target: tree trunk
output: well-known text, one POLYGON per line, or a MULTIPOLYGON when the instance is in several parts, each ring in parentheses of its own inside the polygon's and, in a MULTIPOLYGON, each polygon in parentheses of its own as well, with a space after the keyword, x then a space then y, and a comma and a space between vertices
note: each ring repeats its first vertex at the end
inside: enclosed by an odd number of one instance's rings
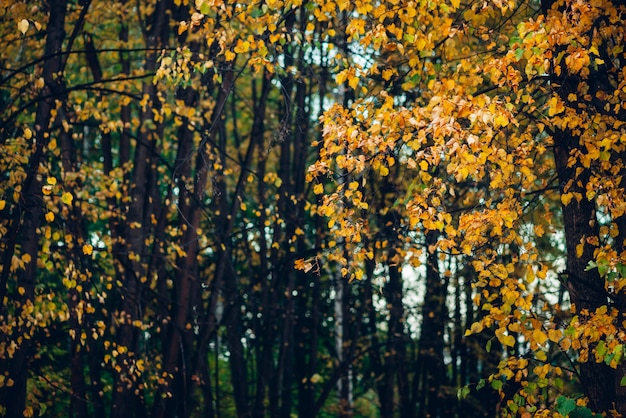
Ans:
MULTIPOLYGON (((618 366, 615 375, 615 380, 614 385, 616 389, 616 410, 626 416, 626 385, 622 385, 622 379, 626 377, 626 362, 622 361, 618 366)), ((614 220, 618 228, 618 234, 615 240, 616 251, 621 263, 626 265, 626 214, 625 214, 614 220)), ((626 331, 624 324, 626 320, 626 290, 623 290, 616 295, 615 305, 620 311, 620 315, 618 321, 623 331, 626 331)), ((617 163, 622 168, 621 173, 622 174, 620 186, 623 194, 626 195, 626 152, 621 152, 617 163)), ((626 279, 622 276, 621 280, 626 279)))
MULTIPOLYGON (((16 285, 24 290, 16 298, 15 316, 21 316, 23 309, 34 302, 39 246, 39 230, 43 214, 41 183, 38 179, 38 173, 49 138, 49 129, 52 111, 55 105, 55 100, 60 97, 64 89, 63 77, 56 77, 63 67, 62 48, 65 35, 66 0, 50 1, 48 5, 50 12, 46 31, 47 35, 44 56, 48 57, 44 63, 42 75, 45 83, 42 95, 49 96, 40 101, 36 112, 35 127, 36 148, 30 160, 30 165, 23 187, 19 207, 14 210, 16 214, 10 226, 11 230, 8 235, 11 240, 5 249, 10 261, 18 240, 21 251, 20 257, 29 256, 30 261, 16 271, 16 285)), ((24 320, 24 325, 19 325, 13 328, 12 340, 22 342, 16 350, 6 370, 2 370, 7 378, 13 381, 13 386, 4 386, 0 391, 0 404, 6 405, 5 418, 22 417, 26 404, 27 385, 29 365, 32 355, 32 341, 30 337, 30 329, 24 320)), ((11 262, 3 263, 0 296, 0 314, 4 314, 4 301, 11 262)))
MULTIPOLYGON (((156 167, 154 160, 157 138, 161 136, 162 125, 157 123, 155 129, 149 129, 145 124, 154 118, 154 111, 158 112, 160 108, 160 100, 157 94, 156 88, 152 82, 145 82, 142 88, 142 96, 149 98, 139 117, 142 125, 138 132, 130 179, 129 196, 130 200, 124 209, 128 212, 120 229, 121 244, 125 246, 125 255, 118 259, 120 278, 122 285, 119 324, 117 339, 117 345, 126 349, 115 359, 120 368, 115 371, 111 413, 112 417, 129 417, 145 415, 145 408, 138 378, 131 369, 134 362, 132 358, 138 350, 140 338, 139 328, 135 326, 135 321, 141 321, 143 309, 142 302, 144 285, 148 280, 146 237, 151 236, 151 218, 159 202, 155 201, 154 188, 157 180, 156 167)), ((167 2, 158 2, 153 12, 149 17, 150 27, 146 34, 145 44, 149 51, 146 55, 144 65, 145 73, 151 73, 156 69, 157 55, 154 49, 163 46, 166 42, 169 28, 167 22, 167 2)), ((125 155, 127 143, 123 133, 120 143, 120 160, 128 157, 125 155)), ((123 38, 127 35, 123 27, 119 36, 123 38)))
POLYGON ((387 261, 389 278, 384 290, 385 297, 389 311, 388 334, 388 344, 385 365, 385 376, 389 400, 394 398, 394 392, 398 394, 399 411, 401 416, 411 416, 410 395, 408 380, 408 369, 406 362, 406 348, 407 340, 404 329, 405 317, 403 302, 403 283, 402 274, 396 263, 396 252, 391 243, 392 248, 389 252, 387 261))
MULTIPOLYGON (((554 134, 554 154, 561 192, 580 193, 582 197, 579 203, 574 197, 567 205, 562 205, 562 209, 567 253, 566 285, 572 302, 582 322, 598 308, 607 305, 608 300, 604 285, 604 281, 600 276, 597 269, 587 269, 589 262, 593 260, 594 247, 587 242, 587 238, 598 237, 599 231, 594 202, 587 200, 585 186, 590 174, 578 162, 572 165, 567 164, 571 154, 579 148, 578 140, 569 133, 559 131, 554 134), (577 245, 584 243, 582 254, 577 255, 577 245), (575 176, 578 168, 583 168, 581 175, 575 176)), ((591 359, 580 364, 580 374, 584 392, 589 398, 591 409, 598 411, 607 411, 612 408, 615 397, 615 371, 603 363, 597 363, 591 359)))
MULTIPOLYGON (((213 114, 207 124, 212 127, 207 131, 208 138, 202 140, 195 160, 194 190, 190 193, 185 187, 181 190, 186 210, 181 220, 181 229, 185 231, 181 241, 182 246, 185 250, 185 255, 179 258, 174 300, 171 307, 170 318, 163 349, 164 371, 171 377, 177 376, 180 382, 187 381, 188 375, 185 369, 185 377, 181 379, 182 370, 190 364, 188 356, 191 347, 185 347, 185 335, 191 332, 190 327, 189 316, 192 311, 192 299, 197 283, 198 230, 202 213, 202 203, 207 184, 209 171, 206 141, 214 142, 220 128, 222 113, 229 95, 233 80, 232 69, 227 69, 223 76, 223 82, 218 94, 213 114)), ((229 255, 223 251, 220 251, 213 283, 208 313, 211 317, 203 330, 204 338, 209 338, 216 326, 214 315, 218 295, 225 273, 225 268, 229 255)), ((169 380, 159 387, 151 416, 158 418, 171 415, 185 406, 176 406, 179 399, 171 401, 161 399, 162 395, 167 398, 172 389, 171 385, 173 381, 169 380)), ((219 191, 220 218, 218 223, 220 227, 218 235, 222 243, 229 232, 229 210, 227 202, 226 186, 223 182, 222 175, 217 175, 216 186, 219 191)), ((178 154, 184 166, 188 157, 183 154, 178 154)), ((190 145, 185 141, 180 144, 186 149, 190 145)), ((182 167, 182 176, 188 170, 182 167)))
POLYGON ((430 417, 442 416, 444 406, 442 402, 441 387, 444 383, 445 372, 444 357, 444 339, 445 323, 448 317, 446 306, 446 298, 447 290, 442 277, 439 272, 439 265, 438 254, 435 248, 438 236, 437 231, 428 231, 426 235, 426 245, 428 252, 426 270, 426 291, 422 311, 422 328, 419 342, 418 371, 415 378, 420 382, 419 401, 420 411, 419 416, 430 417))

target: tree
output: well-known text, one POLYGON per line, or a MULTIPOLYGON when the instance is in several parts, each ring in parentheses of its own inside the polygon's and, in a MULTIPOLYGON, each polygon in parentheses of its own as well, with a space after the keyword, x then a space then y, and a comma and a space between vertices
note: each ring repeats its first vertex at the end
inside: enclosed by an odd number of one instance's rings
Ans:
MULTIPOLYGON (((327 239, 304 209, 311 190, 304 180, 306 167, 317 151, 308 144, 317 131, 313 125, 328 90, 328 48, 294 41, 288 33, 304 30, 313 19, 308 9, 274 5, 269 10, 258 5, 144 1, 139 3, 90 1, 7 4, 1 27, 8 47, 2 55, 1 195, 2 319, 0 405, 8 416, 43 414, 82 416, 190 416, 196 414, 289 415, 294 409, 315 417, 328 405, 334 386, 360 354, 335 363, 333 350, 319 347, 318 340, 333 341, 333 327, 320 319, 330 312, 329 280, 320 274, 315 289, 308 285, 308 277, 294 268, 294 260, 314 253, 327 239), (294 341, 310 336, 310 343, 298 346, 294 341)), ((319 24, 309 31, 319 38, 325 25, 319 24)))
MULTIPOLYGON (((474 300, 486 314, 472 325, 469 333, 492 332, 509 354, 489 378, 492 387, 512 397, 505 404, 510 413, 534 412, 556 400, 555 409, 564 415, 572 410, 560 396, 562 373, 576 375, 591 410, 626 412, 622 403, 622 374, 621 299, 624 258, 622 233, 624 161, 623 50, 617 46, 624 35, 624 5, 619 2, 519 2, 427 4, 374 4, 366 2, 355 5, 346 29, 354 43, 374 59, 350 63, 336 78, 347 81, 361 96, 348 108, 336 105, 325 113, 323 150, 309 174, 311 180, 327 177, 337 186, 325 194, 319 213, 329 216, 335 234, 344 237, 354 255, 346 273, 353 278, 361 277, 368 251, 359 241, 377 229, 367 214, 355 208, 367 208, 371 193, 346 198, 344 181, 333 180, 338 170, 348 170, 358 189, 363 186, 366 173, 415 179, 394 190, 392 198, 401 209, 394 224, 404 239, 402 259, 409 261, 423 250, 440 253, 459 263, 468 255, 476 275, 474 300), (551 307, 536 301, 535 290, 543 286, 535 280, 558 274, 570 296, 571 305, 551 307), (547 230, 565 237, 566 268, 562 271, 541 259, 536 244, 547 230), (550 217, 559 196, 563 223, 550 217), (563 308, 575 315, 564 326, 561 322, 563 308), (417 237, 439 236, 427 247, 417 237), (564 354, 572 362, 567 372, 559 359, 564 354)), ((438 267, 426 256, 427 270, 438 267)))

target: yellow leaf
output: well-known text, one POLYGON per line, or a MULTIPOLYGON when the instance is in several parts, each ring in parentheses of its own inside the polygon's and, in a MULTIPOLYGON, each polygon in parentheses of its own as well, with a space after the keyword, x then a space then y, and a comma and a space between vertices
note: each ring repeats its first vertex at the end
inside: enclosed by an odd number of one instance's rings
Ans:
POLYGON ((53 212, 48 212, 47 214, 46 212, 45 218, 47 222, 51 222, 53 221, 55 217, 53 212))
POLYGON ((545 343, 548 338, 548 337, 543 331, 539 329, 535 329, 532 334, 533 339, 537 344, 542 345, 545 343))
POLYGON ((356 89, 358 85, 359 81, 359 78, 355 76, 351 77, 350 78, 348 81, 349 86, 353 89, 356 89))
POLYGON ((229 50, 226 50, 224 54, 225 56, 226 61, 232 61, 235 59, 236 55, 236 54, 229 50))
POLYGON ((29 22, 27 19, 23 19, 19 22, 18 23, 18 30, 23 34, 25 34, 28 30, 29 26, 29 22))
POLYGON ((62 195, 61 199, 63 203, 67 205, 71 205, 73 200, 73 196, 71 193, 67 192, 66 192, 62 195))
POLYGON ((577 258, 578 258, 582 257, 584 250, 584 243, 578 243, 576 247, 576 254, 577 258))
POLYGON ((501 335, 503 336, 499 338, 502 344, 503 344, 506 346, 513 347, 515 343, 515 338, 511 335, 501 335))
POLYGON ((56 178, 51 176, 52 177, 48 177, 46 181, 47 183, 47 184, 51 185, 55 185, 57 182, 56 178))
POLYGON ((424 37, 419 37, 416 44, 417 50, 421 51, 425 49, 427 45, 427 39, 424 37))
POLYGON ((561 201, 564 206, 567 206, 571 200, 573 196, 572 193, 566 193, 561 195, 561 201))
POLYGON ((470 333, 480 333, 483 329, 483 327, 482 323, 478 322, 473 322, 470 328, 470 333))
POLYGON ((314 192, 315 194, 319 194, 323 193, 323 185, 320 183, 319 183, 314 186, 314 192))
MULTIPOLYGON (((270 35, 269 39, 272 44, 276 43, 281 38, 281 34, 277 33, 274 33, 270 35)), ((308 30, 308 25, 307 28, 308 30)), ((311 30, 312 32, 312 29, 311 30)))
POLYGON ((31 406, 27 406, 24 410, 23 412, 23 416, 29 418, 34 416, 34 412, 32 407, 31 406))
POLYGON ((84 254, 87 255, 91 255, 93 252, 93 246, 89 244, 85 244, 82 249, 84 254))
POLYGON ((506 127, 509 123, 509 119, 504 115, 500 114, 496 116, 495 115, 494 122, 495 126, 498 127, 506 127))
POLYGON ((32 138, 32 132, 29 128, 25 128, 23 134, 24 132, 24 138, 27 139, 27 140, 32 138))
POLYGON ((560 340, 561 336, 561 332, 559 330, 551 329, 549 330, 548 331, 548 337, 551 341, 556 343, 560 340))
POLYGON ((552 97, 548 102, 549 107, 548 112, 548 114, 550 117, 560 113, 564 111, 565 109, 563 103, 556 97, 552 97))
POLYGON ((335 79, 337 84, 343 84, 347 78, 348 76, 348 70, 344 70, 337 74, 337 75, 335 79))
POLYGON ((4 200, 0 200, 0 211, 4 209, 6 205, 6 201, 4 200))
POLYGON ((240 39, 237 42, 237 44, 234 48, 234 52, 239 53, 244 53, 248 52, 250 48, 250 44, 248 41, 244 41, 240 39))
POLYGON ((24 263, 29 263, 31 260, 32 259, 30 254, 26 253, 27 254, 23 254, 21 258, 24 263))

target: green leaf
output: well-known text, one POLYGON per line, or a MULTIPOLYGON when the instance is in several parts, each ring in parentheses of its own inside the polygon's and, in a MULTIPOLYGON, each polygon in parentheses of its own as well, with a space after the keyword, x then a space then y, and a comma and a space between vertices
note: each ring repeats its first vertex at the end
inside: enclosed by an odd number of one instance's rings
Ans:
POLYGON ((589 271, 594 269, 597 268, 597 264, 593 261, 589 261, 586 267, 585 266, 585 271, 589 271))
POLYGON ((485 379, 482 379, 477 383, 476 388, 478 390, 482 389, 485 385, 486 382, 485 379))
POLYGON ((459 388, 457 392, 457 396, 459 400, 463 400, 464 399, 468 396, 470 392, 470 388, 468 386, 464 386, 464 387, 459 388))
POLYGON ((598 344, 596 348, 596 353, 600 356, 604 358, 607 350, 605 342, 602 339, 598 344))
POLYGON ((550 382, 549 381, 547 378, 539 378, 537 382, 537 386, 540 388, 544 388, 548 387, 550 382))
POLYGON ((555 378, 554 381, 554 386, 559 389, 561 389, 565 386, 564 385, 563 379, 559 378, 555 378))
POLYGON ((589 408, 585 407, 579 407, 577 406, 574 411, 571 412, 569 416, 571 418, 590 418, 601 417, 601 415, 599 414, 594 414, 589 408))
POLYGON ((206 15, 210 14, 211 10, 211 6, 208 2, 204 2, 200 7, 200 12, 205 15, 206 15))
POLYGON ((509 46, 513 46, 514 44, 519 43, 521 44, 522 42, 521 38, 517 36, 511 36, 509 40, 509 46))
POLYGON ((623 354, 623 345, 621 344, 619 344, 614 348, 613 353, 615 362, 619 364, 621 361, 623 354))
POLYGON ((501 380, 496 379, 491 382, 491 385, 493 389, 499 391, 502 389, 503 383, 501 380))
POLYGON ((576 407, 576 403, 574 399, 568 398, 564 396, 559 396, 557 399, 556 408, 559 413, 564 416, 568 416, 576 407))

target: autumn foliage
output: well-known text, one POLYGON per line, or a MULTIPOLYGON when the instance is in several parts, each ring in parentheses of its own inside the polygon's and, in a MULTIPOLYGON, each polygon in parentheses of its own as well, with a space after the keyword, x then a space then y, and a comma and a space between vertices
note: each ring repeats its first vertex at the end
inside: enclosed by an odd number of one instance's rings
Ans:
POLYGON ((285 417, 349 416, 618 416, 626 413, 626 55, 626 5, 620 0, 417 1, 395 0, 136 1, 53 0, 0 4, 0 416, 144 417, 195 416, 285 417))

